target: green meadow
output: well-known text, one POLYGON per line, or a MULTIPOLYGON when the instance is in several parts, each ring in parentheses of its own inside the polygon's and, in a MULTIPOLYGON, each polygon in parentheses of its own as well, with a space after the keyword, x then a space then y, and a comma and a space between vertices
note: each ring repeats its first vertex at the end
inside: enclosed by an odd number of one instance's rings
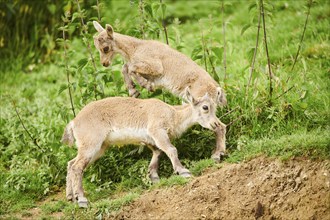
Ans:
MULTIPOLYGON (((262 1, 264 14, 260 14, 261 1, 255 0, 209 1, 195 0, 132 0, 128 1, 104 0, 78 1, 74 0, 58 1, 47 1, 46 5, 35 1, 12 0, 0 2, 0 75, 0 217, 12 219, 32 216, 28 211, 38 206, 41 210, 40 217, 47 219, 52 213, 59 212, 70 218, 98 218, 116 210, 138 197, 142 192, 156 188, 185 184, 188 180, 175 176, 169 159, 164 155, 161 159, 160 170, 161 182, 153 187, 147 177, 148 164, 151 158, 151 150, 142 146, 111 147, 104 156, 88 168, 84 175, 84 185, 92 207, 83 211, 75 205, 65 201, 65 182, 67 162, 76 156, 76 149, 61 144, 60 140, 66 124, 90 101, 112 96, 128 96, 121 72, 124 61, 120 56, 116 56, 111 66, 106 68, 101 65, 98 52, 93 43, 93 36, 96 32, 91 21, 98 20, 102 25, 111 24, 116 32, 140 38, 157 40, 166 43, 190 57, 207 71, 226 90, 228 105, 218 109, 217 114, 221 121, 227 125, 227 154, 223 161, 237 163, 262 155, 288 160, 295 157, 317 160, 330 159, 330 6, 327 0, 309 1, 298 0, 262 1), (62 195, 62 199, 55 203, 40 202, 57 194, 62 195), (125 196, 109 199, 123 192, 125 196)), ((172 141, 178 150, 180 161, 197 176, 207 167, 220 165, 209 159, 215 144, 214 133, 199 126, 194 126, 181 137, 172 141)), ((158 98, 169 104, 180 104, 182 100, 163 89, 151 93, 138 86, 142 98, 158 98)))

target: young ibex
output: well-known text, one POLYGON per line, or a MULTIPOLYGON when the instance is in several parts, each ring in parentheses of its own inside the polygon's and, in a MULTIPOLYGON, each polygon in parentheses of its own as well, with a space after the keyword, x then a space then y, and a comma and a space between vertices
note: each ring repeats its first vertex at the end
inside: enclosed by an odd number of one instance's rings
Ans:
MULTIPOLYGON (((164 44, 156 41, 148 40, 142 40, 132 37, 114 32, 112 27, 107 24, 105 30, 99 23, 94 21, 94 26, 98 32, 98 35, 94 37, 94 43, 100 54, 100 59, 103 66, 109 66, 111 61, 116 53, 120 54, 127 61, 123 68, 123 74, 125 83, 129 91, 130 96, 136 97, 140 94, 135 88, 132 78, 136 80, 141 86, 151 91, 157 88, 164 88, 176 95, 184 98, 184 89, 189 86, 192 95, 196 100, 207 93, 217 106, 225 105, 227 101, 224 92, 216 81, 203 69, 188 57, 164 44)), ((225 140, 226 126, 222 123, 215 131, 217 138, 217 145, 211 157, 217 161, 220 161, 220 156, 226 153, 225 140)))
POLYGON ((79 207, 86 207, 88 203, 84 195, 82 183, 83 172, 87 165, 100 158, 109 145, 140 144, 145 144, 152 150, 153 154, 149 167, 149 176, 153 182, 159 181, 159 177, 157 173, 160 153, 163 152, 170 158, 175 172, 182 176, 187 177, 191 176, 190 172, 180 163, 176 148, 170 143, 170 138, 181 135, 185 130, 194 124, 198 123, 203 127, 214 130, 222 124, 215 115, 216 110, 212 99, 206 94, 201 98, 196 100, 191 96, 188 87, 185 94, 189 103, 179 106, 171 106, 157 99, 139 99, 126 97, 113 97, 93 102, 84 107, 80 112, 66 127, 62 138, 62 142, 73 146, 75 138, 78 150, 78 154, 75 158, 68 162, 66 190, 66 196, 68 200, 78 201, 79 207))

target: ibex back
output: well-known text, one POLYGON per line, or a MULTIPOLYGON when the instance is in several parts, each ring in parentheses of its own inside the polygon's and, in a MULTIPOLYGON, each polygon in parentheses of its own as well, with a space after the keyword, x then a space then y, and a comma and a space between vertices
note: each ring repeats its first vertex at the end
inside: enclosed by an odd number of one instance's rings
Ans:
MULTIPOLYGON (((188 57, 164 44, 156 41, 148 40, 142 40, 132 37, 114 32, 112 27, 107 24, 105 30, 99 23, 94 21, 94 26, 98 32, 98 35, 94 37, 94 43, 100 54, 100 59, 103 66, 108 66, 116 53, 120 54, 126 61, 122 71, 125 83, 129 91, 130 96, 136 97, 140 94, 134 87, 133 78, 142 86, 151 91, 157 88, 164 88, 176 95, 185 98, 184 88, 189 87, 192 95, 195 99, 201 98, 205 93, 209 94, 210 98, 214 101, 215 105, 225 105, 227 102, 225 94, 218 83, 203 69, 188 57)), ((220 161, 220 155, 224 154, 226 149, 225 144, 226 125, 222 124, 215 130, 217 137, 217 146, 212 155, 215 160, 220 161)))
POLYGON ((187 88, 186 95, 189 103, 181 106, 171 106, 157 99, 144 99, 114 97, 92 102, 83 108, 79 114, 68 124, 63 135, 62 142, 73 146, 75 138, 78 151, 77 156, 72 160, 68 162, 66 196, 68 200, 78 200, 79 206, 86 207, 88 202, 84 195, 82 183, 82 177, 84 169, 91 163, 101 157, 109 145, 138 144, 145 144, 152 150, 153 154, 149 167, 149 176, 153 182, 159 181, 159 177, 157 173, 160 153, 163 152, 170 158, 175 172, 185 177, 191 177, 190 173, 179 161, 176 148, 171 144, 170 138, 181 135, 185 130, 194 124, 198 123, 203 127, 214 130, 221 125, 215 114, 215 110, 213 100, 209 98, 207 94, 201 98, 196 100, 192 97, 187 88))

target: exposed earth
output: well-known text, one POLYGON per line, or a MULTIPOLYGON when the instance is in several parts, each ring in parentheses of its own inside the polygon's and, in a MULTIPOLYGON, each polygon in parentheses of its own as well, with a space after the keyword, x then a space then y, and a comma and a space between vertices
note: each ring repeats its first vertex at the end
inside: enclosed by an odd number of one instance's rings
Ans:
MULTIPOLYGON (((330 220, 330 160, 318 161, 313 161, 306 158, 298 158, 283 162, 277 159, 272 159, 264 157, 259 157, 252 160, 238 164, 221 163, 218 167, 214 167, 204 171, 203 175, 190 180, 186 185, 155 189, 147 191, 134 201, 117 212, 111 212, 109 219, 178 219, 266 219, 286 219, 290 220, 297 219, 311 219, 330 220)), ((40 206, 29 211, 29 216, 16 216, 21 219, 38 219, 42 217, 40 206)), ((65 201, 64 193, 62 192, 42 201, 40 205, 60 201, 65 201)), ((52 213, 49 217, 55 219, 72 219, 61 212, 52 213)))
POLYGON ((263 157, 259 157, 248 162, 239 164, 225 164, 220 168, 213 168, 208 170, 201 176, 193 179, 187 185, 149 191, 145 193, 131 204, 125 207, 118 213, 111 217, 117 219, 291 219, 318 219, 323 220, 330 219, 330 161, 322 161, 318 162, 309 160, 305 158, 294 159, 284 162, 277 160, 263 157))

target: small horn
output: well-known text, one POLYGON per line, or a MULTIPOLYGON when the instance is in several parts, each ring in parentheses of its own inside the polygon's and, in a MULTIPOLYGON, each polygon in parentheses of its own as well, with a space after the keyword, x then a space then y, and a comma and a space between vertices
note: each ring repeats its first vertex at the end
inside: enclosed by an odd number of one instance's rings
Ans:
POLYGON ((96 21, 93 21, 94 28, 99 32, 101 32, 105 29, 96 21))

